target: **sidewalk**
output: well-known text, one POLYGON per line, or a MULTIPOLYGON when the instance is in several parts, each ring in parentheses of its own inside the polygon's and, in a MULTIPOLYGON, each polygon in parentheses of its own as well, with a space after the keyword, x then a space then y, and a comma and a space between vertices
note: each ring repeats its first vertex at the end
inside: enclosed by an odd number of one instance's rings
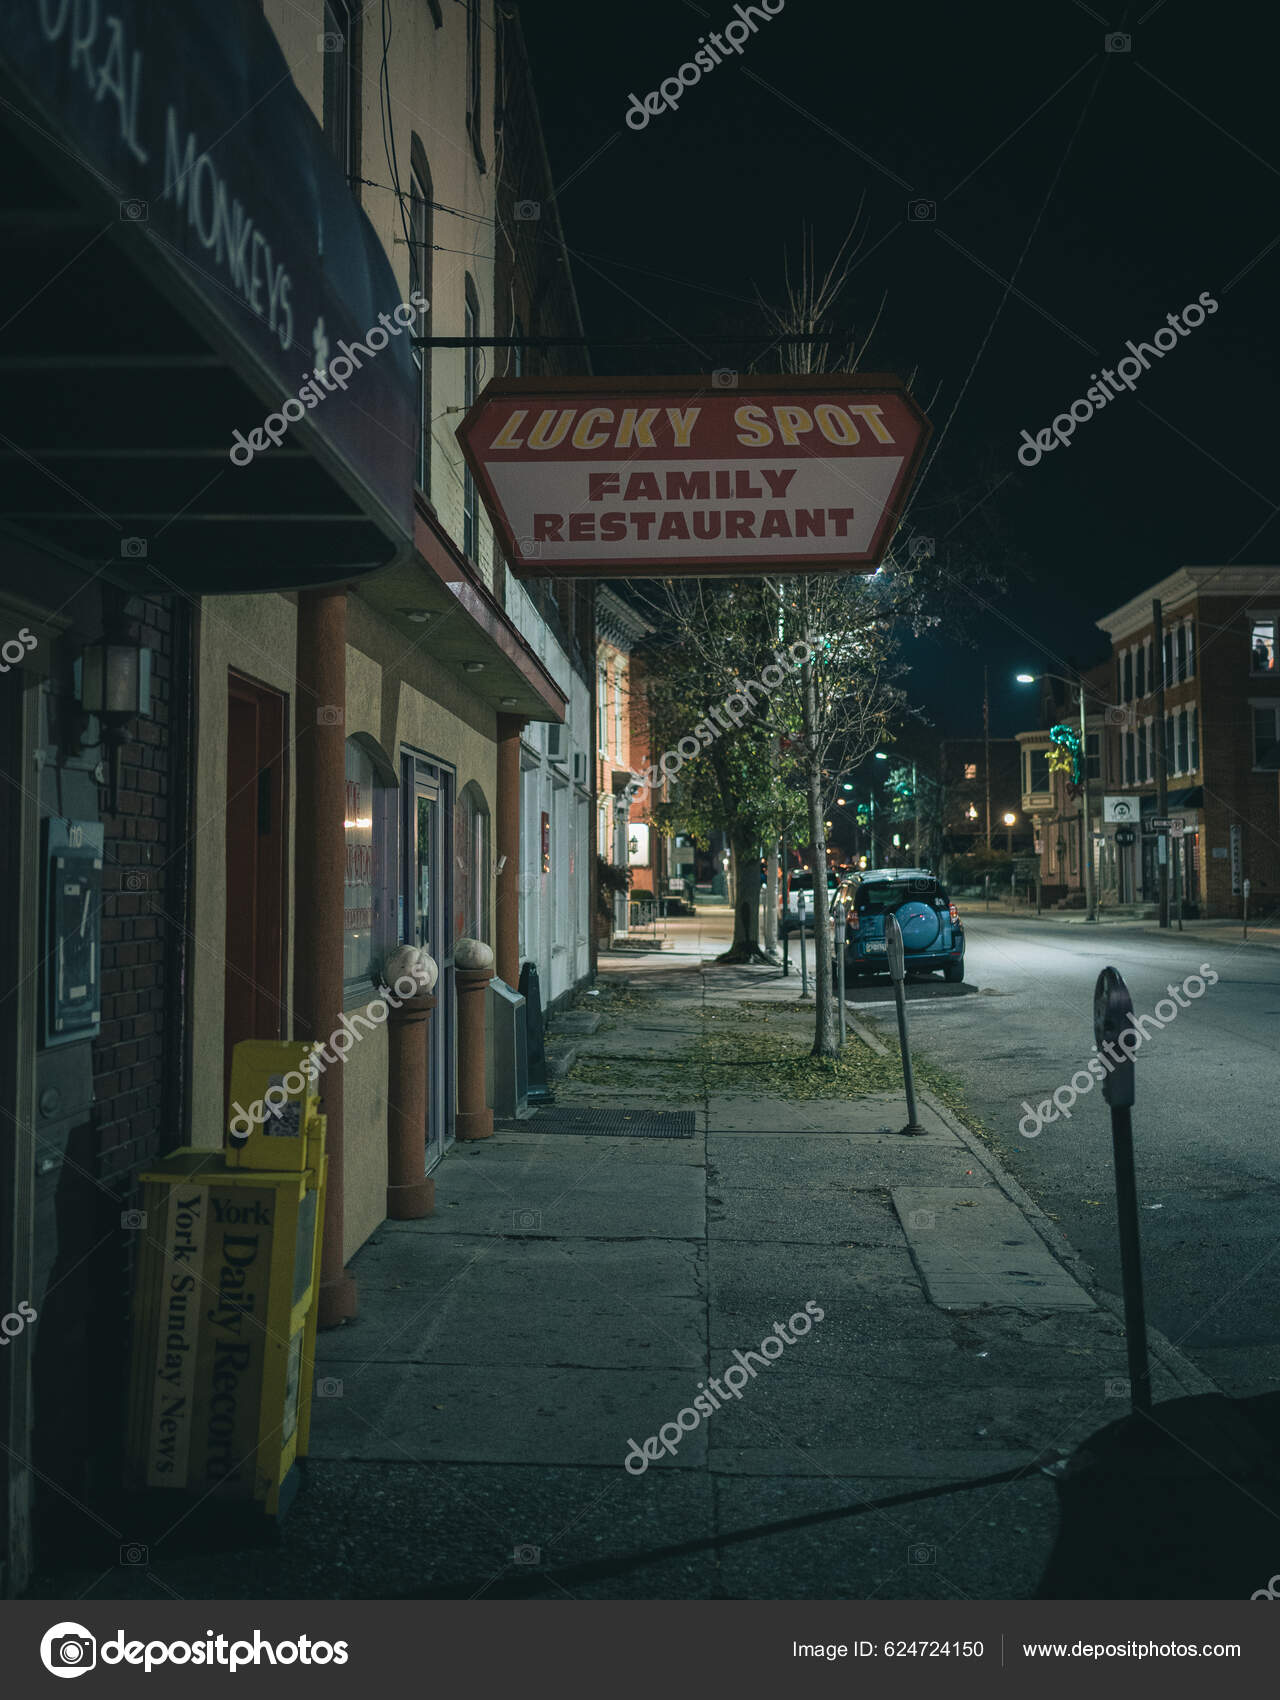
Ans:
MULTIPOLYGON (((1124 1331, 1057 1231, 971 1134, 937 1105, 923 1107, 924 1136, 904 1137, 896 1062, 853 1037, 836 1075, 805 1060, 812 1009, 748 998, 777 983, 777 972, 667 964, 664 972, 609 979, 589 1005, 604 1017, 554 1106, 523 1127, 454 1151, 438 1169, 435 1218, 384 1225, 355 1258, 359 1320, 320 1338, 312 1462, 277 1546, 216 1555, 153 1542, 148 1568, 49 1579, 39 1592, 152 1597, 1026 1598, 1053 1566, 1063 1593, 1108 1558, 1112 1533, 1066 1543, 1076 1450, 1128 1411, 1124 1331), (688 1111, 692 1138, 556 1133, 557 1117, 596 1108, 637 1129, 652 1112, 688 1111), (650 1438, 661 1460, 632 1475, 623 1459, 650 1438)), ((1154 1394, 1164 1414, 1201 1408, 1212 1386, 1173 1349, 1153 1341, 1154 1394)), ((1247 1540, 1212 1560, 1230 1588, 1260 1560, 1247 1540)), ((1186 1538, 1181 1526, 1149 1535, 1161 1554, 1186 1538)), ((1115 1519, 1115 1491, 1089 1516, 1115 1519)))
MULTIPOLYGON (((1083 909, 1068 911, 1045 911, 1037 916, 1033 910, 993 901, 989 913, 1000 918, 1063 925, 1102 927, 1174 937, 1180 934, 1175 912, 1168 928, 1162 928, 1157 920, 1139 918, 1128 915, 1112 916, 1103 908, 1095 922, 1089 922, 1083 909)), ((1240 918, 1208 918, 1184 921, 1181 936, 1216 942, 1226 937, 1237 942, 1267 948, 1280 948, 1280 925, 1259 925, 1250 919, 1247 940, 1243 938, 1243 927, 1240 918)), ((962 904, 962 911, 971 918, 980 918, 986 911, 981 898, 962 904)))

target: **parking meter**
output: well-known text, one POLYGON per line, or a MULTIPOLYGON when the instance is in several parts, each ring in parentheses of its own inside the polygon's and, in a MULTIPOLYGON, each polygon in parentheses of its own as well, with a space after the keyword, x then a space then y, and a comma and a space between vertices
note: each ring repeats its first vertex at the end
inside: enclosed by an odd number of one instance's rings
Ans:
POLYGON ((886 952, 895 1001, 908 1117, 907 1123, 901 1131, 905 1134, 923 1134, 926 1130, 919 1124, 916 1106, 905 998, 905 953, 901 930, 894 914, 887 914, 884 925, 886 952))
POLYGON ((1103 1082, 1103 1095, 1110 1108, 1116 1188, 1117 1219, 1132 1405, 1135 1412, 1150 1413, 1151 1393, 1140 1248, 1139 1211, 1130 1110, 1135 1101, 1134 1065, 1130 1051, 1118 1042, 1126 1032, 1137 1032, 1132 1021, 1132 999, 1121 974, 1109 965, 1099 974, 1094 993, 1094 1039, 1110 1070, 1103 1082))
POLYGON ((838 946, 844 946, 846 930, 846 910, 843 902, 838 900, 834 906, 833 915, 836 941, 838 946))
POLYGON ((1094 994, 1094 1034, 1096 1047, 1113 1066, 1103 1082, 1103 1096, 1108 1105, 1116 1107, 1131 1107, 1135 1101, 1134 1065, 1131 1053, 1118 1043, 1121 1034, 1131 1030, 1132 1000, 1124 980, 1114 968, 1106 967, 1099 975, 1094 994))
POLYGON ((901 930, 894 914, 888 914, 885 920, 885 935, 886 951, 891 979, 896 983, 902 983, 905 975, 905 952, 901 930))

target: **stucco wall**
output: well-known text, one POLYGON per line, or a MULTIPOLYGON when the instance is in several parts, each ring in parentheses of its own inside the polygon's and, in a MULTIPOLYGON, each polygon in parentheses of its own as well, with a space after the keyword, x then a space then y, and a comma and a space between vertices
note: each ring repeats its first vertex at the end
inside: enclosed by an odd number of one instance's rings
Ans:
MULTIPOLYGON (((199 668, 199 731, 196 761, 195 947, 192 960, 193 1049, 190 1142, 211 1149, 223 1144, 224 946, 228 896, 225 845, 228 670, 233 669, 289 696, 289 740, 296 738, 292 695, 297 613, 285 596, 207 598, 202 605, 199 668)), ((364 732, 376 739, 398 770, 401 745, 408 745, 456 769, 458 791, 471 780, 481 787, 492 812, 496 807, 496 724, 493 711, 462 686, 455 672, 417 651, 406 652, 403 639, 353 596, 348 603, 346 734, 364 732)), ((344 1076, 346 1256, 352 1256, 385 1216, 388 1038, 381 1025, 348 1050, 344 1076)), ((308 921, 294 910, 292 869, 298 833, 294 761, 289 762, 289 815, 286 980, 291 990, 294 929, 308 921)))

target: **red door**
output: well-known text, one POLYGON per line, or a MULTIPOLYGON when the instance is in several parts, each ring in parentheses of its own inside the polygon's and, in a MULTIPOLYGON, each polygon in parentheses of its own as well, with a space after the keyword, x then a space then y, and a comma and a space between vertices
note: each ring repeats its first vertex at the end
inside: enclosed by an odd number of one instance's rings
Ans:
POLYGON ((227 801, 225 827, 227 888, 226 893, 224 1035, 224 1093, 228 1100, 233 1044, 246 1038, 280 1038, 287 1035, 284 980, 287 819, 286 700, 282 693, 230 673, 228 689, 227 801))

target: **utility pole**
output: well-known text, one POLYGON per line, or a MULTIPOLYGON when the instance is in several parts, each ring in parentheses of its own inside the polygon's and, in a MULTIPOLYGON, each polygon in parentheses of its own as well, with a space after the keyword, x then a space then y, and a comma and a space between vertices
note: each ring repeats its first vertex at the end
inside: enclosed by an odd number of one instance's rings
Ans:
POLYGON ((1082 676, 1079 683, 1080 717, 1081 800, 1083 813, 1083 840, 1082 844, 1085 876, 1086 916, 1088 921, 1097 921, 1096 876, 1090 802, 1086 698, 1084 682, 1082 676))
MULTIPOLYGON (((1157 671, 1156 768, 1156 812, 1158 817, 1167 817, 1168 804, 1164 650, 1162 604, 1159 599, 1153 599, 1153 657, 1157 671)), ((1158 861, 1159 895, 1159 925, 1164 929, 1169 927, 1169 873, 1168 858, 1171 847, 1166 833, 1157 836, 1157 854, 1163 853, 1158 861)))
POLYGON ((920 855, 920 839, 921 821, 917 763, 913 759, 912 768, 912 784, 914 808, 914 825, 913 848, 915 865, 921 867, 926 865, 920 855))
POLYGON ((984 686, 983 709, 985 795, 985 829, 986 847, 989 851, 992 846, 989 713, 989 690, 988 667, 984 665, 984 686))

